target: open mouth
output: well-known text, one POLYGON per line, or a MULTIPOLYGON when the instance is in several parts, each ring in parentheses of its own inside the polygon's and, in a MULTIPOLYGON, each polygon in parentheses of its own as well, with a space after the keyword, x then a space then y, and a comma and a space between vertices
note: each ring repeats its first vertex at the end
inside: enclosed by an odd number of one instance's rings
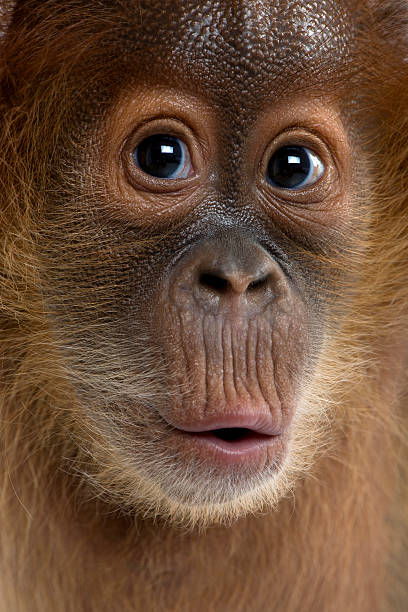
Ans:
POLYGON ((217 465, 253 466, 256 470, 258 466, 263 466, 278 459, 285 444, 286 435, 282 429, 271 417, 270 413, 265 410, 251 411, 243 409, 231 413, 208 418, 196 424, 181 425, 181 423, 173 424, 173 430, 180 442, 186 450, 187 454, 191 453, 217 465))
POLYGON ((226 427, 198 432, 183 432, 199 451, 204 453, 204 455, 213 456, 224 462, 231 463, 252 461, 261 455, 264 456, 265 452, 270 453, 271 447, 275 445, 279 435, 269 435, 258 432, 249 428, 241 427, 226 427))
POLYGON ((271 436, 257 432, 251 429, 238 427, 232 427, 230 428, 222 428, 194 434, 200 436, 212 436, 218 439, 223 441, 232 443, 251 440, 256 440, 260 441, 263 439, 269 439, 271 436))

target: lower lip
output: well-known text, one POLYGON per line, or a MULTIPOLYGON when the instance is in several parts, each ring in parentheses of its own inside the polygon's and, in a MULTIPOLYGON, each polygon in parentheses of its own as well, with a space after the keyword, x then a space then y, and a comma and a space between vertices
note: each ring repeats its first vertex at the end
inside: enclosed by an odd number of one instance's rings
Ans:
POLYGON ((270 436, 254 433, 247 437, 232 441, 225 440, 218 437, 211 432, 202 432, 198 433, 186 432, 178 430, 185 442, 189 444, 190 449, 212 463, 221 464, 225 466, 259 466, 264 467, 272 462, 276 462, 282 454, 282 445, 283 441, 281 435, 274 436, 270 436))

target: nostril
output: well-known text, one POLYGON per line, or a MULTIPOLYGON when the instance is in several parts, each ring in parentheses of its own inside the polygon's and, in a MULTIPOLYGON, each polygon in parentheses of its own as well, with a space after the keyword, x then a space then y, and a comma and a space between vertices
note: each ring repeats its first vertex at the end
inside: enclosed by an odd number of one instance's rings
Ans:
POLYGON ((247 277, 241 276, 226 278, 220 274, 207 272, 202 272, 199 277, 199 284, 207 289, 220 294, 226 293, 231 290, 235 291, 238 293, 260 293, 264 292, 268 285, 268 275, 254 280, 248 283, 247 277))
POLYGON ((264 277, 253 281, 248 285, 247 290, 249 292, 253 292, 258 290, 262 290, 266 288, 268 283, 268 277, 266 276, 264 277))
POLYGON ((218 292, 225 292, 229 286, 229 281, 217 275, 208 273, 202 273, 199 279, 199 283, 208 289, 214 290, 218 292))

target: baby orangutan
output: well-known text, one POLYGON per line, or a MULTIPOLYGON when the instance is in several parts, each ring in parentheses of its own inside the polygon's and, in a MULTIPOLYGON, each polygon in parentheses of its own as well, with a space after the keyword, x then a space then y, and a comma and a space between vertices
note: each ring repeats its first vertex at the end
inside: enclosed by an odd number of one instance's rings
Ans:
POLYGON ((397 0, 97 0, 2 0, 0 12, 1 118, 0 292, 1 530, 0 612, 402 612, 408 609, 406 539, 406 393, 408 306, 408 4, 397 0))

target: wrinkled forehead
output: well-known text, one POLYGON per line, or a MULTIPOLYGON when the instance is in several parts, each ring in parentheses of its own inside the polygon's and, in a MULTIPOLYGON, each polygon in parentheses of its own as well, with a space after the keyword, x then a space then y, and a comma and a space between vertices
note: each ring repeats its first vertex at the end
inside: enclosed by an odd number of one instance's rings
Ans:
POLYGON ((129 11, 133 11, 127 56, 137 63, 146 78, 158 77, 161 83, 180 84, 204 90, 213 96, 222 95, 232 98, 238 93, 250 104, 253 92, 273 96, 280 95, 291 87, 309 86, 317 77, 320 83, 334 75, 348 63, 353 36, 351 18, 347 0, 211 0, 195 2, 191 0, 146 0, 135 5, 134 1, 129 3, 129 11))

